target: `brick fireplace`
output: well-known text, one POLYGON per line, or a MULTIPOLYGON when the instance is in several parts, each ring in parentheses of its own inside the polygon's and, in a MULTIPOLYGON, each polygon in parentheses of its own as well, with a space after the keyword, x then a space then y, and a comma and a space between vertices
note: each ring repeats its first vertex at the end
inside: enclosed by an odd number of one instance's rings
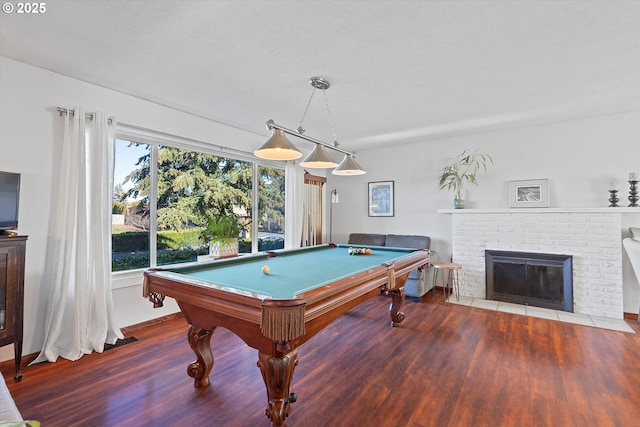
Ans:
POLYGON ((623 318, 623 288, 621 234, 621 214, 614 209, 596 208, 588 209, 568 209, 543 208, 539 209, 503 209, 491 210, 477 209, 443 210, 439 212, 452 214, 452 257, 454 262, 462 264, 463 268, 460 273, 460 295, 478 298, 487 298, 486 292, 485 249, 571 255, 573 262, 573 312, 578 313, 619 319, 623 318))

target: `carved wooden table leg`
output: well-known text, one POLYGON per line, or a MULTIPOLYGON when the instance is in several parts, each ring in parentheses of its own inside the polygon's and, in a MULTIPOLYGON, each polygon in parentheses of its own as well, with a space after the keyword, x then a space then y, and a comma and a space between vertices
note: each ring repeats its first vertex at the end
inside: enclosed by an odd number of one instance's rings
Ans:
POLYGON ((214 359, 210 344, 211 337, 215 328, 207 330, 189 325, 188 332, 188 341, 190 346, 196 354, 197 360, 190 364, 187 368, 188 375, 194 378, 194 387, 205 387, 210 385, 209 375, 212 369, 214 363, 214 359))
POLYGON ((400 287, 402 288, 389 291, 392 299, 389 310, 392 322, 392 326, 395 327, 400 326, 400 323, 405 319, 405 315, 400 309, 405 299, 405 291, 404 287, 400 287))
POLYGON ((272 426, 277 427, 284 426, 284 421, 291 411, 291 405, 295 400, 295 394, 289 392, 295 367, 298 363, 297 354, 297 348, 280 357, 276 357, 259 352, 259 359, 257 364, 262 374, 267 389, 268 399, 268 407, 265 412, 266 416, 271 420, 272 426))
POLYGON ((165 296, 161 294, 154 292, 149 292, 148 296, 148 300, 152 302, 154 308, 158 308, 163 307, 163 302, 165 298, 165 296))

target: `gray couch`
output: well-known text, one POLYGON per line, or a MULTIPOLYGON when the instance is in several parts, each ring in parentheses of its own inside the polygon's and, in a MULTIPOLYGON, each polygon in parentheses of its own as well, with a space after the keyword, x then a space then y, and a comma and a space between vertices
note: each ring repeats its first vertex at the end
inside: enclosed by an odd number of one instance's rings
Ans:
MULTIPOLYGON (((417 235, 376 234, 368 233, 351 233, 348 240, 348 244, 364 246, 384 246, 404 248, 430 249, 431 238, 427 236, 417 235)), ((407 297, 411 297, 416 301, 432 288, 432 279, 433 269, 429 267, 420 272, 417 269, 411 272, 405 286, 405 292, 407 297)))

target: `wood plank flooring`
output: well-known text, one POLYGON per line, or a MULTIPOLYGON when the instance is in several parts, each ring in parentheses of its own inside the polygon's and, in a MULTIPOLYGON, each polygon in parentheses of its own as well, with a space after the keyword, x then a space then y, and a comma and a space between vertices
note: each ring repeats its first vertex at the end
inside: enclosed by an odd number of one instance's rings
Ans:
MULTIPOLYGON (((389 327, 388 298, 383 296, 368 301, 344 315, 299 349, 300 363, 295 372, 292 389, 298 396, 287 426, 481 426, 640 426, 640 334, 631 334, 457 305, 443 305, 441 293, 434 299, 426 295, 421 303, 405 302, 406 319, 400 328, 389 327)), ((74 363, 66 360, 23 367, 23 382, 13 383, 12 360, 0 364, 5 380, 24 418, 42 421, 42 427, 79 426, 267 426, 265 387, 256 363, 258 354, 233 334, 219 327, 213 335, 212 344, 215 360, 208 389, 195 389, 185 367, 195 358, 187 342, 186 321, 181 317, 148 327, 130 330, 125 334, 139 340, 98 354, 87 355, 74 363)), ((637 322, 628 322, 640 333, 637 322)))

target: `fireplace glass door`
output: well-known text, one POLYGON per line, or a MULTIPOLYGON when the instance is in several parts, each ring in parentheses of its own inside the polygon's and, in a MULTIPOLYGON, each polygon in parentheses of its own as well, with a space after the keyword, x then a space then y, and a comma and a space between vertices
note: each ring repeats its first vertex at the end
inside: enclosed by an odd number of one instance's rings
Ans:
POLYGON ((492 251, 486 250, 486 261, 487 299, 530 305, 567 311, 573 311, 572 296, 572 272, 571 257, 566 255, 544 254, 498 251, 492 251))

